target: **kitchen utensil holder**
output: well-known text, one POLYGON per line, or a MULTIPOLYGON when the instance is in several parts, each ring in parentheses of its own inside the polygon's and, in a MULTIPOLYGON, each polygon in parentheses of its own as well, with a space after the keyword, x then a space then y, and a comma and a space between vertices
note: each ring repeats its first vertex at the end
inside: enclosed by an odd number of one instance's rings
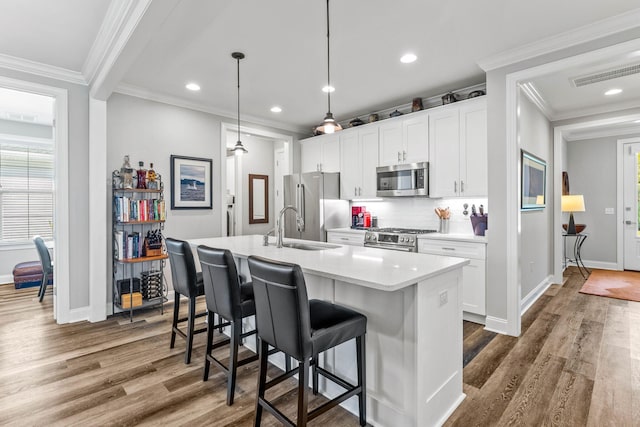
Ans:
POLYGON ((470 218, 474 234, 474 235, 479 236, 485 236, 485 232, 487 228, 488 222, 488 215, 483 215, 481 216, 471 216, 470 218))
POLYGON ((448 219, 441 218, 439 224, 439 228, 438 232, 442 234, 448 234, 449 232, 449 226, 450 220, 448 219))

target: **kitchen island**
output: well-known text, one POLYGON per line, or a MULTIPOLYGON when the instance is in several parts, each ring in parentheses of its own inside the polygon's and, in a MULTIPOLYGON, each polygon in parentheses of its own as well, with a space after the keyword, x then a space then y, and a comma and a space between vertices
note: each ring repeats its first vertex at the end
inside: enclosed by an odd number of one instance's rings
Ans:
MULTIPOLYGON (((243 236, 195 239, 188 241, 194 249, 199 245, 229 249, 236 259, 240 272, 250 277, 246 259, 250 255, 299 264, 303 271, 310 299, 321 299, 350 307, 366 315, 368 319, 367 336, 367 421, 375 426, 432 426, 442 424, 464 398, 462 387, 462 267, 469 262, 465 259, 361 247, 335 245, 286 239, 285 242, 298 242, 323 247, 322 251, 275 247, 275 239, 271 239, 269 246, 263 246, 263 236, 243 236)), ((356 378, 355 343, 347 342, 321 355, 320 362, 327 369, 354 382, 356 378)), ((320 379, 320 392, 332 397, 342 392, 341 388, 320 379)), ((353 398, 343 403, 348 410, 357 414, 357 399, 353 398)))

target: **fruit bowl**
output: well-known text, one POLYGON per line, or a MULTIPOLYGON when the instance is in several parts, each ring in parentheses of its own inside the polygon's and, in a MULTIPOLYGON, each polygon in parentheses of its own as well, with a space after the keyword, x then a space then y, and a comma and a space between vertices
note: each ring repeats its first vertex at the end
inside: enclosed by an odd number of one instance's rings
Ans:
MULTIPOLYGON (((580 234, 586 228, 586 224, 575 224, 576 232, 576 234, 580 234)), ((563 230, 567 231, 568 225, 569 224, 562 224, 562 226, 563 230)))

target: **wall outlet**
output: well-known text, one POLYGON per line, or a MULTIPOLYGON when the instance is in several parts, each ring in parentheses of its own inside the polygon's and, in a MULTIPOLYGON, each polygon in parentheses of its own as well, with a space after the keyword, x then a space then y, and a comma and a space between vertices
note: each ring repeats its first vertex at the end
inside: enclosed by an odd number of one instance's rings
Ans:
POLYGON ((614 215, 615 213, 615 209, 613 208, 605 208, 605 214, 610 215, 614 215))
POLYGON ((443 305, 447 304, 448 300, 448 294, 447 290, 444 290, 439 293, 439 306, 443 306, 443 305))

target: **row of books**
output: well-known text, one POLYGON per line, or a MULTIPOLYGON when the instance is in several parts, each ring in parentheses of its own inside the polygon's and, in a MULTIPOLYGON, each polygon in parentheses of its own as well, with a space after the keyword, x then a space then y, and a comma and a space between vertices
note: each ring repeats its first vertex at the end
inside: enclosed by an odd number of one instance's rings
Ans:
POLYGON ((124 196, 118 196, 114 198, 114 205, 116 221, 120 222, 141 221, 152 221, 165 220, 165 204, 164 200, 154 199, 134 199, 124 196))
POLYGON ((114 250, 116 254, 116 258, 120 260, 136 258, 143 256, 143 244, 144 240, 141 236, 139 232, 128 232, 119 230, 115 232, 115 245, 114 250))

